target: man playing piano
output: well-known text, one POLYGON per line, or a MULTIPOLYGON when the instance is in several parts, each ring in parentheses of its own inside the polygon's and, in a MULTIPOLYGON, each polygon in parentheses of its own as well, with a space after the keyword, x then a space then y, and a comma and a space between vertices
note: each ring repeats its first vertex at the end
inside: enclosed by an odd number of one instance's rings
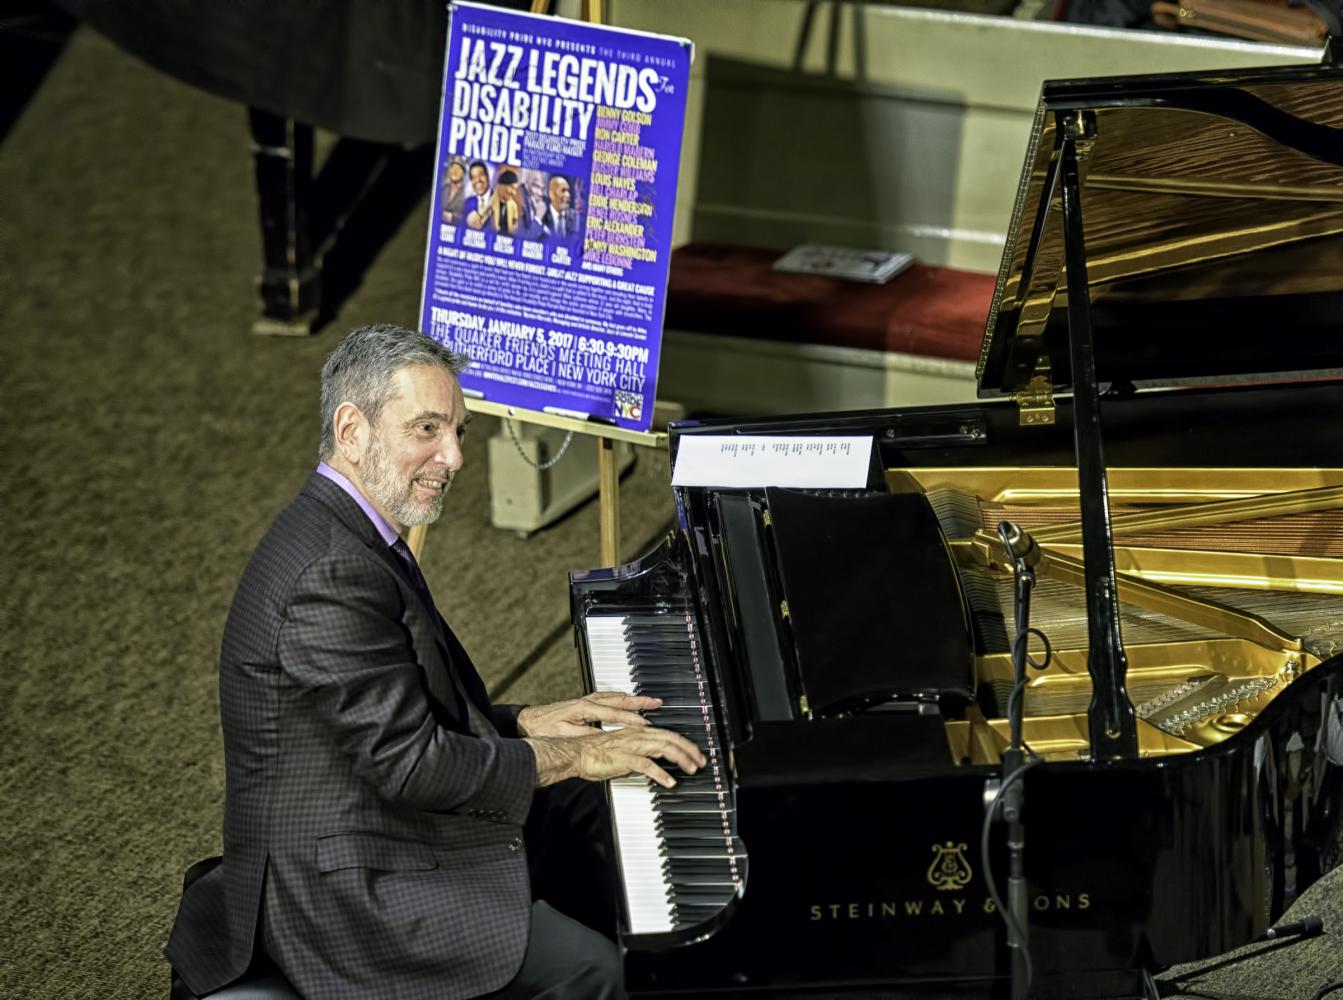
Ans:
POLYGON ((376 325, 353 331, 336 349, 321 372, 321 463, 259 544, 242 578, 225 627, 219 671, 227 775, 223 863, 187 888, 166 952, 178 974, 199 995, 241 977, 259 945, 306 998, 525 997, 614 997, 623 995, 618 955, 611 941, 574 915, 612 931, 603 844, 608 828, 598 781, 640 772, 669 787, 674 781, 658 760, 692 774, 705 760, 688 739, 648 725, 638 712, 658 707, 657 699, 607 692, 546 706, 491 706, 477 671, 438 612, 401 532, 436 519, 462 459, 462 437, 470 418, 456 377, 468 361, 411 330, 376 325), (606 733, 592 724, 615 723, 624 727, 606 733))

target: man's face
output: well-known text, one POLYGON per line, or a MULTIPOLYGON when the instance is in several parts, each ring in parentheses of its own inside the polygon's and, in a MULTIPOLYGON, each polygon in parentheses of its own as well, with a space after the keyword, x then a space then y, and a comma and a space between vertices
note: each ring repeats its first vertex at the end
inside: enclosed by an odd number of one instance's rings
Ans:
POLYGON ((523 181, 526 195, 533 209, 539 212, 544 209, 545 182, 543 176, 537 171, 530 171, 525 176, 523 181))
POLYGON ((499 183, 496 186, 496 194, 500 202, 516 201, 517 188, 515 184, 499 183))
POLYGON ((466 423, 470 420, 457 379, 446 370, 434 365, 414 365, 400 369, 393 378, 394 396, 383 405, 357 469, 360 483, 381 513, 398 528, 431 523, 441 515, 443 502, 454 475, 463 463, 462 444, 466 423))
POLYGON ((551 205, 556 212, 561 212, 568 209, 570 198, 570 187, 567 181, 561 177, 553 177, 549 185, 549 194, 551 205))
POLYGON ((484 195, 488 188, 488 175, 485 169, 480 166, 473 166, 470 170, 470 180, 473 189, 478 196, 484 195))
POLYGON ((464 173, 462 164, 455 161, 450 164, 448 173, 450 181, 454 184, 459 184, 463 179, 464 173))

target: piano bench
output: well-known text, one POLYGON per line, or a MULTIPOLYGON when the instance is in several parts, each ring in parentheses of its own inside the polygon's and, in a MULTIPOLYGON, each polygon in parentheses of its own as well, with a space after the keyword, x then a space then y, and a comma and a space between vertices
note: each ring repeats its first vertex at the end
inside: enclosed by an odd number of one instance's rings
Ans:
POLYGON ((976 400, 974 374, 994 288, 995 276, 916 263, 881 286, 822 276, 774 272, 772 265, 782 252, 749 247, 691 243, 672 252, 658 396, 684 405, 692 413, 762 413, 874 408, 976 400))
MULTIPOLYGON (((205 994, 195 995, 173 969, 171 973, 169 1000, 302 1000, 300 995, 266 956, 258 951, 254 952, 252 964, 241 978, 219 990, 205 994)), ((184 892, 191 884, 217 868, 223 860, 219 857, 211 857, 195 863, 188 868, 183 879, 184 892)))
POLYGON ((193 993, 174 975, 170 1000, 303 1000, 300 996, 282 975, 272 967, 263 972, 254 967, 241 979, 220 990, 199 996, 193 993))

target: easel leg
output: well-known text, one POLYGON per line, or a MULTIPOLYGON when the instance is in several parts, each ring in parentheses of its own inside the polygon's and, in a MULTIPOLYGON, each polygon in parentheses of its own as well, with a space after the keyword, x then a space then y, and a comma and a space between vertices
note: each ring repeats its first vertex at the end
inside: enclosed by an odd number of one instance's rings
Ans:
POLYGON ((619 561, 619 491, 618 480, 619 472, 615 440, 599 437, 597 441, 599 452, 599 509, 600 531, 600 558, 602 567, 615 567, 619 561))

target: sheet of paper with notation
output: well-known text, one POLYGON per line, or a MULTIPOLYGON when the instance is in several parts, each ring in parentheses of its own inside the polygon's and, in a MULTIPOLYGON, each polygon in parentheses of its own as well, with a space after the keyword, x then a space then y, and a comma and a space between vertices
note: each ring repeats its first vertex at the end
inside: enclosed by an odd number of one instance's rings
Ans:
POLYGON ((673 486, 748 487, 773 486, 812 488, 861 488, 866 485, 872 446, 872 436, 732 436, 686 435, 680 439, 672 482, 673 486))

